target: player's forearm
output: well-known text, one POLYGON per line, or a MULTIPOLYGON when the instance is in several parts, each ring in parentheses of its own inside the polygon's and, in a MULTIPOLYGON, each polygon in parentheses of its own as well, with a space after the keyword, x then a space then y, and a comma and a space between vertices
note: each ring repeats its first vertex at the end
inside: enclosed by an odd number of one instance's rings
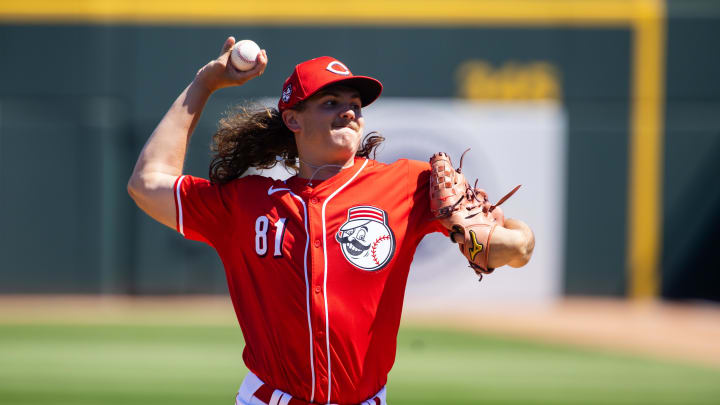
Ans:
POLYGON ((182 172, 188 142, 211 93, 219 89, 232 86, 240 86, 249 80, 262 74, 267 64, 267 53, 263 50, 257 55, 255 67, 247 71, 240 71, 229 65, 230 52, 235 42, 234 37, 229 37, 225 40, 219 57, 206 64, 199 70, 193 81, 177 98, 151 135, 141 152, 127 187, 128 192, 140 208, 153 218, 174 229, 176 216, 174 198, 174 185, 177 178, 182 172))
POLYGON ((210 94, 208 89, 197 81, 193 81, 178 97, 155 129, 143 148, 136 164, 133 176, 143 177, 150 173, 160 173, 175 176, 181 175, 188 143, 210 94))
POLYGON ((497 227, 490 242, 489 267, 494 268, 500 267, 506 265, 513 267, 521 267, 528 263, 533 253, 535 240, 533 232, 528 225, 521 221, 514 219, 506 219, 503 227, 497 227))
POLYGON ((228 37, 218 58, 208 63, 199 70, 193 81, 176 100, 158 125, 143 149, 136 165, 128 187, 131 193, 134 185, 138 184, 142 185, 150 178, 169 176, 179 176, 182 171, 187 145, 204 107, 211 93, 219 89, 232 86, 240 86, 253 78, 262 74, 267 64, 267 53, 262 49, 257 57, 257 64, 249 71, 240 71, 228 65, 230 51, 235 41, 233 37, 228 37))
POLYGON ((174 227, 174 209, 172 187, 177 177, 181 174, 188 142, 211 92, 194 80, 181 94, 175 101, 155 129, 143 148, 127 187, 128 192, 139 207, 149 215, 167 226, 174 227))

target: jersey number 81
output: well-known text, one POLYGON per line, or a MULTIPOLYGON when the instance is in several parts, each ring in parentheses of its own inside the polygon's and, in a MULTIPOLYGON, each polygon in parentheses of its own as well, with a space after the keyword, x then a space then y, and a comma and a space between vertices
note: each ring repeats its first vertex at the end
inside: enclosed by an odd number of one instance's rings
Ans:
MULTIPOLYGON (((259 216, 255 223, 255 248, 256 252, 259 256, 263 256, 267 253, 268 247, 268 238, 267 234, 269 229, 269 219, 265 216, 259 216)), ((286 218, 279 218, 275 224, 274 252, 273 253, 273 257, 282 257, 282 249, 285 227, 286 218)))

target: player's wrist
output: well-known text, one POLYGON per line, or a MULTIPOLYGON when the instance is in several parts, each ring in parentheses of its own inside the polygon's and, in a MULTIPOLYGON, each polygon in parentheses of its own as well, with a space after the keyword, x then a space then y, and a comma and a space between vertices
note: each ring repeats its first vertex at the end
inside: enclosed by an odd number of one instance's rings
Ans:
POLYGON ((208 95, 226 86, 223 82, 225 81, 224 76, 225 67, 219 61, 215 60, 208 63, 198 70, 194 78, 192 83, 198 87, 198 89, 202 89, 207 92, 208 95))
POLYGON ((217 90, 216 86, 210 81, 205 78, 202 78, 198 73, 189 86, 189 94, 200 97, 209 97, 213 92, 217 90))

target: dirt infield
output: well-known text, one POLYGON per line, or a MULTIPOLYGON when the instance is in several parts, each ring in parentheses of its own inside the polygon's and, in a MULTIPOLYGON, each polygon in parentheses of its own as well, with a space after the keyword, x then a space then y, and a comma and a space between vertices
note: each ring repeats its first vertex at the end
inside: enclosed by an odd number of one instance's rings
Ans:
MULTIPOLYGON (((706 304, 674 304, 659 302, 634 303, 622 300, 578 298, 569 298, 540 306, 489 306, 478 309, 465 308, 449 313, 417 312, 407 311, 403 316, 403 324, 453 328, 516 337, 653 356, 720 367, 720 305, 706 304)), ((147 297, 136 298, 119 296, 12 296, 0 296, 0 323, 61 323, 206 324, 232 324, 236 322, 229 298, 224 296, 147 297)))

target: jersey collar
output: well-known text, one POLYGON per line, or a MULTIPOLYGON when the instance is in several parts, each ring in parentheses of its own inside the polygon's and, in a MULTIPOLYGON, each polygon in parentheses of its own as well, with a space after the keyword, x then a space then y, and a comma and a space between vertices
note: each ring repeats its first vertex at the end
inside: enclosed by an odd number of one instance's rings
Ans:
POLYGON ((286 180, 286 184, 291 188, 293 192, 297 194, 316 195, 332 193, 335 189, 355 174, 362 166, 366 159, 355 156, 353 166, 342 170, 334 176, 324 180, 313 180, 313 186, 308 186, 308 179, 299 177, 298 175, 293 176, 286 180))

